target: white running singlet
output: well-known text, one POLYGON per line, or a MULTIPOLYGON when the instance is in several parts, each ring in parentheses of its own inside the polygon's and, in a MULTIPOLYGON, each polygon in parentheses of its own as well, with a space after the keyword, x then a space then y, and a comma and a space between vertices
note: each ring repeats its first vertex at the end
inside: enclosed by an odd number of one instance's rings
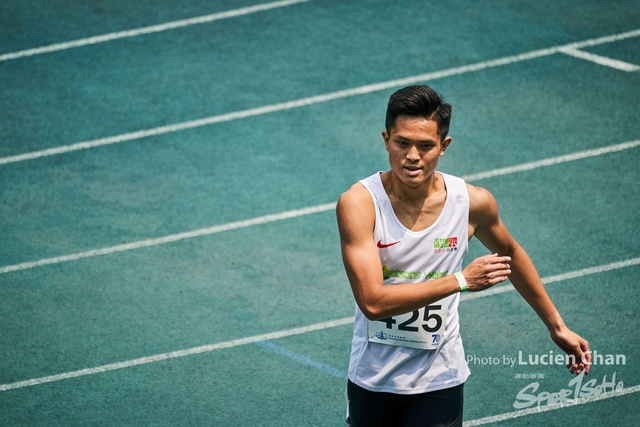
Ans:
MULTIPOLYGON (((348 376, 352 382, 368 390, 401 394, 418 394, 457 386, 465 382, 470 373, 466 363, 459 328, 459 318, 457 310, 461 295, 457 293, 424 308, 410 313, 370 322, 356 305, 354 329, 348 376)), ((381 180, 379 172, 359 182, 371 193, 376 213, 374 236, 383 268, 384 285, 423 282, 443 277, 461 270, 463 258, 468 250, 469 198, 465 183, 462 179, 442 173, 447 193, 445 204, 441 213, 433 224, 425 230, 412 231, 403 226, 397 218, 381 180)))

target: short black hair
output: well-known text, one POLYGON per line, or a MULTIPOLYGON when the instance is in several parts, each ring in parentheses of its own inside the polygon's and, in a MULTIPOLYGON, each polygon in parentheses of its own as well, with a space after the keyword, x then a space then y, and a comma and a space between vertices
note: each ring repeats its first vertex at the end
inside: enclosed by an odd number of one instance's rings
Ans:
POLYGON ((451 104, 445 103, 442 96, 428 86, 424 85, 415 85, 403 88, 392 94, 388 103, 385 122, 386 131, 390 134, 391 129, 395 126, 396 120, 398 116, 403 115, 418 117, 423 117, 428 120, 435 120, 438 129, 437 132, 442 140, 447 136, 451 117, 451 104))

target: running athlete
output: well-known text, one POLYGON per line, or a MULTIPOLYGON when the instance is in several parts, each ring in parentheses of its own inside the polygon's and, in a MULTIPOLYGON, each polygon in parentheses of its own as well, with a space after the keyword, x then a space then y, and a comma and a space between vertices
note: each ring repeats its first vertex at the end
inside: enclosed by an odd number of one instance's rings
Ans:
POLYGON ((510 234, 499 218, 496 200, 488 190, 465 183, 462 179, 436 171, 437 163, 451 142, 448 133, 452 107, 428 86, 410 86, 395 92, 389 100, 383 137, 389 155, 390 171, 377 173, 355 184, 338 199, 337 212, 344 266, 356 301, 356 310, 347 386, 347 424, 359 427, 384 426, 462 426, 463 386, 470 373, 466 363, 459 330, 458 305, 462 291, 479 292, 508 279, 546 325, 554 342, 575 362, 567 367, 575 374, 589 371, 590 355, 587 341, 568 329, 548 295, 529 256, 510 234), (476 259, 463 269, 462 264, 470 240, 474 236, 493 253, 476 259))

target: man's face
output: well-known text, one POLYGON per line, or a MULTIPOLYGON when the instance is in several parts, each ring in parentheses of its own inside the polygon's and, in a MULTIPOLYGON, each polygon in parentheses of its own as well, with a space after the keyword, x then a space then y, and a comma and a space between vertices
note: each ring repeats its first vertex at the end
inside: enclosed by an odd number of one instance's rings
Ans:
POLYGON ((436 168, 439 157, 443 155, 452 138, 446 137, 442 142, 437 132, 437 123, 432 120, 428 120, 422 117, 406 116, 402 115, 397 118, 394 126, 389 132, 382 132, 386 148, 389 153, 389 160, 392 172, 403 182, 409 186, 414 187, 418 186, 433 174, 436 168))

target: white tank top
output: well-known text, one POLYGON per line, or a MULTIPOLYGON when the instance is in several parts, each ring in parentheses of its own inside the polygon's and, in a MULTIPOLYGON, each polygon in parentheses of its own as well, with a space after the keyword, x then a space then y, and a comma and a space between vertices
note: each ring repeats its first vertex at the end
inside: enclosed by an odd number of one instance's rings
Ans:
MULTIPOLYGON (((433 330, 437 325, 434 311, 404 316, 405 322, 397 321, 403 316, 396 316, 391 320, 370 322, 356 305, 355 322, 349 368, 349 379, 354 383, 368 390, 404 394, 416 394, 453 387, 465 382, 470 373, 466 363, 459 328, 458 306, 461 294, 457 293, 433 304, 440 305, 445 312, 443 324, 428 347, 435 349, 416 348, 409 338, 397 338, 398 329, 413 330, 423 334, 422 328, 433 330)), ((441 213, 435 222, 425 230, 412 231, 403 226, 397 218, 381 181, 380 172, 360 181, 373 197, 376 215, 374 235, 383 269, 384 284, 419 283, 445 276, 461 270, 463 258, 468 250, 469 198, 465 183, 462 179, 442 173, 447 192, 446 201, 441 213)), ((410 331, 407 335, 418 334, 410 331)))

